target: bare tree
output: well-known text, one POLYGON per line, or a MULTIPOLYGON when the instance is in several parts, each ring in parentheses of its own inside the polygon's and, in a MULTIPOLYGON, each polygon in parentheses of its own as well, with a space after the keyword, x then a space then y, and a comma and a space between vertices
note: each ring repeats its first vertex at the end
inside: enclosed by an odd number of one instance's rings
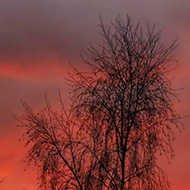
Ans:
POLYGON ((100 28, 102 32, 103 42, 98 49, 91 45, 88 50, 84 52, 83 60, 89 67, 89 72, 84 72, 80 71, 75 68, 69 79, 71 83, 72 103, 71 107, 69 111, 65 110, 61 97, 59 98, 61 107, 61 111, 57 112, 52 110, 48 102, 44 110, 38 113, 34 113, 28 105, 23 103, 25 110, 25 116, 17 118, 26 130, 24 136, 26 139, 26 144, 31 144, 31 148, 28 155, 29 162, 33 161, 39 166, 40 176, 39 174, 40 189, 59 189, 102 190, 106 189, 121 190, 156 190, 161 189, 166 190, 171 188, 166 175, 157 164, 157 158, 158 154, 165 154, 168 160, 173 159, 174 153, 171 143, 174 139, 173 127, 179 128, 180 118, 173 108, 172 99, 175 95, 168 77, 169 72, 174 68, 172 62, 172 53, 176 46, 175 42, 167 47, 160 43, 160 32, 155 32, 155 28, 147 27, 147 31, 143 31, 139 25, 133 28, 130 17, 125 21, 118 16, 110 27, 106 28, 101 20, 100 28))

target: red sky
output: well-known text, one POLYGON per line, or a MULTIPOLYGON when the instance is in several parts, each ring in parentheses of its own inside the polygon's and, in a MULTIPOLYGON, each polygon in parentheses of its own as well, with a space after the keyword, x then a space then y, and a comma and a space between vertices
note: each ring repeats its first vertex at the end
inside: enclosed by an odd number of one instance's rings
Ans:
MULTIPOLYGON (((100 14, 107 24, 120 13, 123 17, 127 12, 135 22, 139 21, 143 24, 150 23, 156 23, 157 28, 162 30, 163 42, 167 44, 172 42, 173 39, 179 38, 179 45, 175 53, 175 57, 181 66, 174 73, 173 83, 175 88, 185 88, 178 92, 181 102, 175 104, 177 110, 182 116, 190 114, 190 42, 190 0, 170 0, 166 1, 162 0, 158 1, 154 0, 104 0, 91 0, 93 1, 84 0, 0 0, 0 7, 0 87, 1 88, 0 99, 0 178, 5 178, 4 182, 0 185, 0 190, 36 190, 35 171, 34 167, 27 167, 25 172, 26 166, 23 161, 26 150, 18 140, 21 135, 21 129, 16 127, 16 121, 12 118, 11 114, 22 114, 21 99, 25 100, 35 108, 39 108, 43 105, 45 92, 52 102, 56 99, 58 87, 60 88, 64 97, 67 98, 67 88, 64 82, 64 78, 69 70, 69 62, 78 67, 83 67, 80 58, 81 50, 86 48, 89 42, 97 44, 100 40, 98 24, 100 14)), ((167 160, 161 159, 161 164, 168 176, 172 184, 173 190, 190 190, 190 126, 189 128, 190 118, 188 118, 183 121, 186 128, 182 133, 176 132, 177 139, 174 143, 174 148, 177 155, 172 162, 168 165, 167 160)))

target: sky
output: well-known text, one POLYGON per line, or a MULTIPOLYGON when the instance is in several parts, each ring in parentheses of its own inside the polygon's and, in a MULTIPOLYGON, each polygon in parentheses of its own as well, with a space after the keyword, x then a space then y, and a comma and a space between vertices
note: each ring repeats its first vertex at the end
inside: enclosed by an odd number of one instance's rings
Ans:
MULTIPOLYGON (((23 160, 28 149, 24 148, 24 143, 19 141, 23 130, 15 126, 19 123, 11 115, 22 114, 23 110, 21 104, 21 100, 28 102, 34 109, 38 109, 43 106, 46 93, 51 102, 56 101, 58 94, 58 89, 60 89, 64 98, 68 99, 68 88, 65 84, 65 78, 70 70, 69 62, 80 69, 84 67, 80 57, 83 49, 87 48, 90 42, 97 44, 101 42, 99 25, 99 16, 101 16, 107 25, 119 14, 123 17, 127 14, 129 14, 134 23, 140 22, 143 26, 148 23, 153 24, 155 23, 158 30, 162 30, 162 41, 166 44, 170 44, 173 40, 178 39, 179 45, 175 52, 175 59, 178 60, 180 66, 173 74, 173 84, 176 89, 184 88, 177 92, 181 102, 174 102, 177 111, 183 116, 190 114, 190 50, 190 0, 185 0, 112 0, 0 0, 0 90, 0 178, 6 178, 0 185, 0 190, 36 190, 37 186, 36 181, 36 171, 34 166, 27 167, 23 160)), ((190 190, 190 126, 189 128, 190 118, 183 119, 185 130, 181 133, 175 129, 177 139, 173 145, 176 155, 169 165, 166 159, 160 158, 160 164, 168 176, 172 186, 173 190, 190 190)))

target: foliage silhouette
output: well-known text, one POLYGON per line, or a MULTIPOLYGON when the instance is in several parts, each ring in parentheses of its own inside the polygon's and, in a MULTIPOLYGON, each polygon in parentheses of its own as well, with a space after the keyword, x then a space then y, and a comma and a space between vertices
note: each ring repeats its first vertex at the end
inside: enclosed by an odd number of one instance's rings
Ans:
POLYGON ((176 41, 167 47, 160 43, 160 32, 155 32, 155 27, 149 27, 144 31, 139 25, 133 26, 128 15, 125 22, 120 16, 116 18, 110 27, 106 28, 101 19, 100 25, 103 42, 98 49, 91 45, 88 50, 83 53, 83 60, 88 66, 89 70, 84 72, 80 71, 73 67, 73 73, 69 75, 69 79, 71 90, 71 106, 69 110, 66 110, 60 94, 59 98, 61 110, 55 112, 47 101, 44 109, 37 113, 32 110, 26 103, 23 103, 25 114, 21 117, 17 117, 25 131, 23 137, 26 141, 26 145, 30 145, 30 149, 27 157, 29 162, 33 161, 39 168, 39 189, 54 190, 78 189, 83 190, 102 190, 106 189, 119 190, 156 190, 160 189, 165 190, 170 189, 170 185, 166 176, 162 169, 157 165, 157 158, 158 154, 164 154, 168 160, 173 159, 174 153, 171 143, 174 139, 173 127, 180 128, 180 118, 173 108, 172 101, 175 94, 171 86, 171 82, 167 75, 174 69, 172 57, 172 53, 176 46, 176 41))

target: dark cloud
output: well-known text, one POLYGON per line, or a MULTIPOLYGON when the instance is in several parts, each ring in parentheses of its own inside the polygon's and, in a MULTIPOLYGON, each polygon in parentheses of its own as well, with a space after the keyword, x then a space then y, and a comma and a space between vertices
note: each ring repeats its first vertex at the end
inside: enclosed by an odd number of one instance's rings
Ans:
MULTIPOLYGON (((78 59, 82 48, 86 48, 89 41, 96 42, 99 34, 99 29, 97 25, 99 24, 99 16, 101 15, 106 22, 109 22, 119 14, 124 15, 128 12, 135 21, 150 22, 156 22, 160 26, 164 26, 168 18, 169 20, 168 24, 176 15, 184 14, 184 10, 186 10, 186 14, 189 14, 185 8, 177 9, 171 7, 178 7, 176 6, 171 6, 178 3, 170 1, 153 1, 147 0, 143 1, 137 0, 133 1, 127 0, 118 0, 117 2, 113 0, 100 1, 100 0, 93 1, 83 0, 29 0, 1 0, 0 5, 0 61, 6 61, 7 63, 11 60, 17 60, 21 63, 25 64, 31 62, 31 59, 34 62, 42 61, 48 56, 53 54, 60 58, 60 60, 71 60, 75 58, 78 59)), ((171 28, 168 25, 162 28, 171 28)))
POLYGON ((94 7, 90 3, 84 4, 84 0, 77 3, 73 1, 51 1, 41 0, 43 1, 31 0, 26 1, 20 0, 17 1, 13 0, 9 0, 7 1, 1 1, 0 6, 0 23, 1 27, 0 34, 0 59, 1 61, 13 59, 14 60, 16 59, 21 61, 27 63, 27 60, 34 59, 41 59, 48 56, 48 54, 55 54, 65 59, 70 58, 75 55, 76 52, 84 47, 88 40, 88 36, 92 35, 93 29, 97 24, 94 20, 96 14, 94 7))

